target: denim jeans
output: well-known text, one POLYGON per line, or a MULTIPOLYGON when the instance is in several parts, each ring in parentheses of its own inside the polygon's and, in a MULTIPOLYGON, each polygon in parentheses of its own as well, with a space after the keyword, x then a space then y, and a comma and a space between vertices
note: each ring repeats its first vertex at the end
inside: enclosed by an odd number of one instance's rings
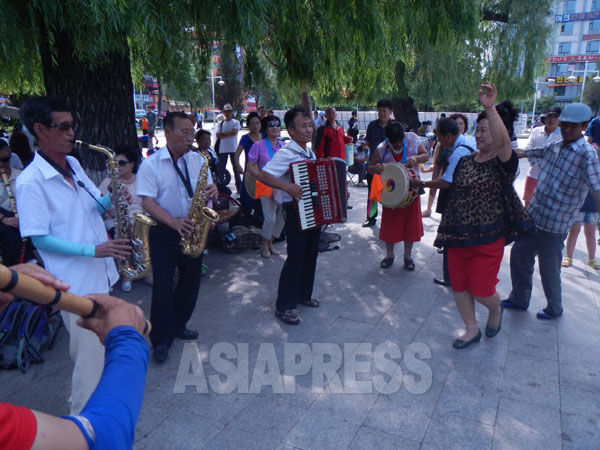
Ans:
POLYGON ((538 230, 533 233, 522 237, 514 243, 511 253, 510 262, 512 289, 508 300, 520 306, 527 308, 530 302, 532 287, 532 279, 536 256, 538 256, 540 274, 543 288, 547 301, 546 312, 557 315, 562 314, 561 280, 560 276, 561 268, 562 251, 567 233, 554 233, 538 230))

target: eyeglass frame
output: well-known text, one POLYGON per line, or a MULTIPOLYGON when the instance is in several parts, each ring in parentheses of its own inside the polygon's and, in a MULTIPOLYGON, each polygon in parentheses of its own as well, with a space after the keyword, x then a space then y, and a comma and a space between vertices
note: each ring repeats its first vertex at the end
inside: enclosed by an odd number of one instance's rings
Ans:
POLYGON ((281 128, 281 122, 270 122, 266 124, 267 129, 268 128, 272 128, 277 127, 281 128))
POLYGON ((55 128, 61 131, 65 132, 69 130, 73 130, 75 132, 78 126, 77 123, 73 121, 73 122, 69 123, 67 122, 63 122, 59 124, 53 123, 47 124, 46 127, 51 128, 55 128))
POLYGON ((182 136, 186 137, 190 137, 194 139, 195 137, 196 132, 195 131, 189 132, 185 132, 175 127, 171 127, 171 129, 172 129, 182 136))

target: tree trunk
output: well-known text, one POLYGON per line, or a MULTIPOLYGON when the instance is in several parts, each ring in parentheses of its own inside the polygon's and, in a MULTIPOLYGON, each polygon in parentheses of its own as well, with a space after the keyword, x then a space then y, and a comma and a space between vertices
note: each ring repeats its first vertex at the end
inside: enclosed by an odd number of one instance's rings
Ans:
POLYGON ((157 121, 157 125, 160 124, 162 125, 162 107, 163 93, 162 88, 161 81, 160 77, 157 78, 158 88, 158 94, 157 121))
MULTIPOLYGON (((96 63, 93 70, 89 65, 78 60, 71 38, 67 33, 55 33, 56 64, 53 63, 47 38, 39 39, 45 88, 48 95, 65 99, 79 125, 75 138, 93 144, 99 144, 113 149, 118 145, 127 144, 138 150, 137 132, 134 121, 133 86, 131 77, 129 53, 125 38, 123 40, 123 54, 115 53, 108 54, 96 63)), ((81 162, 83 167, 94 182, 99 183, 104 176, 106 165, 106 156, 91 152, 73 153, 81 162)))
POLYGON ((396 63, 394 70, 397 92, 397 96, 392 99, 393 110, 395 120, 408 125, 408 129, 406 131, 412 130, 416 131, 419 127, 420 124, 417 111, 414 105, 413 99, 409 96, 405 81, 406 73, 406 68, 404 62, 400 60, 396 63))
POLYGON ((310 91, 308 87, 303 91, 302 91, 300 95, 301 99, 301 106, 305 109, 311 114, 312 114, 312 106, 310 96, 310 91))

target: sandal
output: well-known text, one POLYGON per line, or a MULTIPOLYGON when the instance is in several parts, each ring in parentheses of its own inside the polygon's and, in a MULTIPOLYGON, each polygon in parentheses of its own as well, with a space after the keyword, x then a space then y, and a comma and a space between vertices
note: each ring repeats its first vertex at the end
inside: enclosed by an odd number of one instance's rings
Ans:
POLYGON ((404 259, 404 266, 406 270, 410 271, 414 271, 415 269, 415 265, 413 260, 411 259, 404 259))
POLYGON ((309 307, 315 308, 320 306, 320 304, 318 300, 314 299, 308 299, 310 300, 300 301, 299 304, 309 307))
POLYGON ((394 261, 394 257, 387 257, 383 259, 380 264, 380 267, 386 269, 392 266, 394 261))
POLYGON ((587 265, 591 267, 595 270, 600 270, 600 262, 596 259, 590 259, 589 261, 588 259, 587 265))
POLYGON ((297 325, 299 324, 301 320, 299 316, 293 311, 295 310, 288 310, 280 311, 276 310, 275 312, 275 316, 284 323, 290 325, 297 325))
POLYGON ((273 257, 274 256, 280 255, 280 252, 279 251, 274 249, 275 248, 269 248, 270 253, 273 257))
MULTIPOLYGON (((564 257, 561 263, 561 266, 564 267, 571 267, 572 263, 572 258, 566 257, 564 257)), ((588 263, 589 265, 589 262, 588 263)))
POLYGON ((271 257, 271 253, 270 253, 269 249, 264 249, 264 248, 260 250, 260 253, 263 258, 269 258, 271 257))

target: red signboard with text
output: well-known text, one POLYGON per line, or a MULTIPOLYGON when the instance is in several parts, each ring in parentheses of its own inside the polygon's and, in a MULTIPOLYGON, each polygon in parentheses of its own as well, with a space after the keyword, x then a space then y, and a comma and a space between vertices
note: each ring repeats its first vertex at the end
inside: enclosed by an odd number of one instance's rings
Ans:
POLYGON ((595 54, 593 55, 574 55, 558 56, 546 57, 545 60, 546 63, 558 63, 577 62, 596 61, 600 60, 600 54, 595 54))

